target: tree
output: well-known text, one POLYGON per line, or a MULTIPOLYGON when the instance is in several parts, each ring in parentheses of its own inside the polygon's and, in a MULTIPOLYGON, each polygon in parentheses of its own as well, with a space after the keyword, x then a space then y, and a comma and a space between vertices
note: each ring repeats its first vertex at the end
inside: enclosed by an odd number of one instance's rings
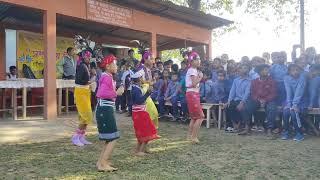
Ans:
MULTIPOLYGON (((299 9, 299 5, 298 0, 201 0, 197 1, 193 0, 166 0, 179 5, 186 6, 195 9, 198 4, 196 3, 200 3, 200 10, 204 12, 209 13, 220 15, 233 14, 235 9, 240 10, 246 13, 252 14, 252 15, 263 19, 267 21, 272 21, 278 23, 275 30, 282 30, 287 27, 288 23, 287 22, 297 23, 299 15, 298 11, 299 9)), ((239 26, 239 24, 234 24, 236 25, 230 25, 233 30, 235 26, 239 26)))

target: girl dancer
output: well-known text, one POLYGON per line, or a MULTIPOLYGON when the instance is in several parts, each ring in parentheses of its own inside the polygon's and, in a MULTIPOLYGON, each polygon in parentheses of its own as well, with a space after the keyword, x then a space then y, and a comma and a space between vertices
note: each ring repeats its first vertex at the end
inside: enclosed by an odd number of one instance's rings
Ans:
POLYGON ((101 76, 99 80, 99 85, 97 93, 98 102, 96 112, 96 116, 99 135, 99 139, 102 141, 106 141, 102 149, 99 159, 97 163, 97 169, 100 171, 114 171, 118 169, 113 167, 109 161, 110 157, 116 141, 120 136, 116 123, 114 113, 115 98, 123 93, 123 88, 118 88, 118 91, 116 93, 116 84, 113 78, 113 74, 117 73, 117 67, 115 63, 116 58, 112 55, 109 55, 104 58, 100 64, 100 68, 104 71, 101 76))
POLYGON ((141 84, 141 82, 144 74, 144 70, 140 70, 133 75, 131 77, 133 81, 132 90, 132 101, 133 105, 132 108, 132 117, 134 125, 135 132, 137 140, 136 155, 139 156, 144 156, 146 152, 148 142, 155 139, 159 138, 158 134, 157 136, 157 131, 154 124, 152 122, 149 114, 146 110, 146 100, 151 95, 150 87, 144 95, 141 84))
POLYGON ((88 123, 89 125, 92 121, 93 117, 91 106, 91 101, 90 78, 90 74, 89 67, 90 59, 92 55, 90 51, 85 50, 81 54, 80 58, 79 63, 77 66, 76 71, 75 83, 76 85, 74 93, 76 106, 79 116, 79 124, 78 128, 75 133, 72 137, 72 143, 77 146, 82 146, 87 145, 92 143, 86 140, 85 137, 85 133, 88 123))
POLYGON ((194 57, 191 62, 191 66, 188 70, 186 76, 186 86, 187 88, 186 93, 186 97, 189 113, 191 120, 189 126, 188 138, 189 140, 190 138, 193 143, 199 143, 198 137, 198 133, 202 122, 204 117, 204 116, 200 102, 199 85, 200 81, 201 81, 203 76, 202 72, 197 70, 200 66, 200 60, 198 57, 194 57))

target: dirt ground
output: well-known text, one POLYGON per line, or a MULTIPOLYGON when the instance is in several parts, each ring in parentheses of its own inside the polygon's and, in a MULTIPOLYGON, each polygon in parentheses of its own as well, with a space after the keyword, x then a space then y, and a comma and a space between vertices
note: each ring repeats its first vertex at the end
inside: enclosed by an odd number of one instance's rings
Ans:
POLYGON ((320 179, 320 139, 315 137, 306 137, 305 141, 298 143, 293 141, 267 140, 264 135, 260 134, 245 137, 241 137, 234 134, 228 134, 214 128, 209 129, 201 128, 200 145, 193 145, 185 140, 188 125, 174 122, 160 122, 159 133, 162 138, 150 144, 152 154, 142 158, 136 157, 131 154, 135 144, 135 139, 131 119, 122 115, 118 115, 118 126, 122 133, 113 155, 113 164, 118 167, 119 171, 111 173, 101 173, 96 171, 95 164, 102 144, 97 139, 96 129, 94 123, 89 129, 89 139, 95 144, 81 148, 71 145, 70 138, 77 124, 76 115, 68 115, 54 122, 40 121, 0 121, 0 179, 145 179, 149 180, 156 179, 304 179, 320 179))

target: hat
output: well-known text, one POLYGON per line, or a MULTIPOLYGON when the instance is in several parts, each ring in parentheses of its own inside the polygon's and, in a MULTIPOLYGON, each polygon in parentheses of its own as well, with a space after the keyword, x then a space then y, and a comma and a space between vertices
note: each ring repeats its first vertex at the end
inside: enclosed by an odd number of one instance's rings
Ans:
POLYGON ((145 73, 143 69, 140 70, 134 73, 134 74, 130 77, 134 79, 138 78, 143 77, 145 73))
POLYGON ((103 68, 107 65, 111 64, 112 63, 116 60, 116 57, 114 55, 110 54, 110 55, 104 57, 102 61, 100 63, 100 67, 103 68))

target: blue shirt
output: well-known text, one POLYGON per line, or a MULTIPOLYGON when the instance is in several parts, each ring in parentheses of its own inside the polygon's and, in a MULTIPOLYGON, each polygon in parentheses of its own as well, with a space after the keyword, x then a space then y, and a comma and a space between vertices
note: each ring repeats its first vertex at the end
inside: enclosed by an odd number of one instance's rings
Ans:
POLYGON ((135 85, 132 85, 131 95, 132 97, 132 104, 135 105, 141 105, 145 104, 146 99, 150 96, 150 93, 148 92, 145 94, 143 94, 143 92, 141 88, 142 87, 138 87, 140 86, 133 84, 135 85))
POLYGON ((199 89, 200 97, 202 100, 204 97, 207 102, 207 92, 211 89, 213 82, 210 80, 208 80, 204 82, 200 82, 200 91, 199 89))
POLYGON ((212 75, 211 73, 212 78, 212 82, 213 82, 217 81, 218 77, 217 71, 216 70, 212 70, 212 75))
POLYGON ((254 68, 250 70, 249 74, 249 78, 250 80, 254 80, 258 78, 260 78, 260 76, 255 70, 255 68, 254 68))
POLYGON ((319 92, 320 94, 320 76, 316 76, 318 77, 311 78, 308 85, 308 90, 310 98, 309 101, 309 107, 313 107, 314 108, 319 107, 320 103, 319 92))
POLYGON ((153 86, 153 92, 151 94, 152 99, 156 100, 158 96, 161 84, 162 79, 160 79, 154 83, 153 86))
POLYGON ((228 99, 228 93, 226 87, 226 80, 222 81, 217 81, 213 83, 211 87, 206 93, 206 101, 209 103, 218 103, 222 102, 225 103, 228 99))
POLYGON ((243 78, 239 77, 234 80, 234 81, 231 89, 229 95, 228 101, 241 101, 246 102, 248 99, 250 95, 251 79, 250 81, 249 77, 243 78))
POLYGON ((304 76, 302 75, 300 75, 300 77, 296 79, 289 75, 286 75, 284 78, 284 82, 286 93, 286 107, 290 107, 288 108, 295 107, 299 107, 299 106, 304 95, 304 93, 306 85, 306 80, 304 76))
POLYGON ((168 86, 166 90, 165 96, 166 98, 170 98, 174 97, 178 95, 179 87, 179 81, 173 82, 175 81, 170 81, 168 86))
POLYGON ((284 78, 287 74, 288 70, 287 66, 283 64, 284 65, 280 64, 273 64, 270 69, 270 74, 274 81, 275 80, 277 82, 283 82, 284 78))

